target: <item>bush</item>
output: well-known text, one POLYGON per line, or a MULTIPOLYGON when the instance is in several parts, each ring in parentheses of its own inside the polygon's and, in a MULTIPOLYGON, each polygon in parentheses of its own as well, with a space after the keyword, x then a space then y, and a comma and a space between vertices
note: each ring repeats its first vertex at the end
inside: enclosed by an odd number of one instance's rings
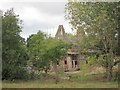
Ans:
POLYGON ((120 74, 117 70, 113 75, 114 79, 114 81, 116 81, 120 82, 120 74))
POLYGON ((89 65, 93 65, 97 63, 96 58, 95 56, 90 56, 87 58, 88 62, 89 65))
POLYGON ((33 73, 31 73, 30 76, 31 78, 30 79, 36 80, 41 79, 41 75, 33 73))
POLYGON ((71 76, 69 80, 82 81, 89 81, 90 79, 90 81, 94 79, 95 77, 95 75, 91 74, 93 75, 89 75, 83 76, 83 75, 71 76))
POLYGON ((15 79, 20 79, 25 80, 30 78, 28 74, 23 68, 19 68, 15 74, 15 79))
POLYGON ((21 80, 33 80, 40 79, 40 75, 33 73, 35 72, 29 73, 23 68, 19 68, 18 71, 17 69, 14 75, 14 78, 12 79, 21 80))

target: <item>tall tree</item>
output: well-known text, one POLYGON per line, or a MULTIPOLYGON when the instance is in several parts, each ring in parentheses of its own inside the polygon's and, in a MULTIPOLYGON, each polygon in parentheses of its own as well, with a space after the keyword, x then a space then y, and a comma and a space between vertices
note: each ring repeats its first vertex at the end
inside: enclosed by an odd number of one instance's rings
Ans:
POLYGON ((48 62, 48 60, 50 65, 51 63, 54 69, 54 71, 56 75, 56 85, 59 81, 59 76, 58 71, 57 67, 58 69, 57 64, 58 63, 59 63, 61 59, 62 59, 66 56, 68 47, 68 45, 63 41, 55 39, 51 39, 51 42, 48 43, 50 47, 49 47, 44 55, 45 59, 43 60, 48 62))
POLYGON ((24 39, 20 36, 21 28, 22 28, 21 25, 22 22, 21 21, 18 17, 19 16, 15 14, 13 9, 9 9, 11 10, 7 10, 2 17, 2 78, 5 79, 12 79, 17 78, 17 75, 16 74, 20 71, 22 66, 25 64, 26 60, 26 58, 23 58, 22 60, 20 59, 22 56, 24 51, 24 53, 26 53, 24 48, 23 47, 25 46, 24 39))
POLYGON ((107 58, 104 58, 106 63, 108 63, 106 67, 107 71, 108 71, 108 75, 107 76, 110 81, 112 74, 112 68, 114 64, 115 63, 113 58, 116 53, 116 49, 114 48, 118 48, 119 33, 118 22, 119 15, 118 10, 119 3, 115 2, 81 2, 68 2, 66 6, 66 14, 67 12, 66 18, 70 20, 70 24, 79 32, 78 35, 84 37, 82 38, 83 40, 81 41, 85 41, 87 37, 87 44, 89 43, 88 47, 91 46, 94 48, 95 47, 104 53, 107 58), (108 58, 110 55, 111 57, 108 60, 108 58))
POLYGON ((34 34, 30 35, 28 39, 27 40, 27 48, 29 56, 29 61, 30 59, 31 63, 32 61, 35 66, 36 64, 39 66, 40 69, 40 64, 38 65, 38 61, 39 62, 42 60, 42 56, 44 52, 45 47, 44 49, 44 43, 43 43, 46 38, 47 38, 45 34, 43 32, 39 31, 38 30, 37 34, 34 34))

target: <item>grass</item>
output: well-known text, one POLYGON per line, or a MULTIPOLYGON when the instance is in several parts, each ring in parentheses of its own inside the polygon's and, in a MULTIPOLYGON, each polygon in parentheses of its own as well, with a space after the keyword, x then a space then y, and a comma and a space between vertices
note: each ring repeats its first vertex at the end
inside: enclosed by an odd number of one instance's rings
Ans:
POLYGON ((5 79, 2 83, 2 87, 5 88, 118 88, 118 83, 114 81, 110 82, 105 81, 103 77, 104 74, 94 74, 83 76, 79 73, 70 75, 66 74, 60 75, 60 77, 63 76, 70 76, 70 78, 68 79, 60 79, 60 82, 57 84, 55 84, 55 80, 54 75, 52 75, 46 76, 48 77, 43 79, 37 80, 21 81, 22 80, 17 81, 19 80, 15 81, 5 81, 5 79))
POLYGON ((19 81, 13 82, 7 81, 3 81, 2 86, 4 88, 118 88, 118 83, 116 82, 104 82, 90 81, 80 81, 70 80, 66 80, 62 81, 64 80, 61 81, 57 84, 56 85, 54 80, 46 80, 44 81, 36 80, 34 81, 19 81))

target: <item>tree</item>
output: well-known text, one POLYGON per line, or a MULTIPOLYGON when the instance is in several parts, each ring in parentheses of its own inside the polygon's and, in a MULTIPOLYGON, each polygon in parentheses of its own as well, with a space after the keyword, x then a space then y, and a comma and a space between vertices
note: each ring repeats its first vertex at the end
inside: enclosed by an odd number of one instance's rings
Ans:
POLYGON ((27 45, 30 58, 30 59, 33 63, 36 68, 37 66, 37 69, 41 68, 42 69, 47 73, 50 68, 50 66, 51 64, 54 68, 54 70, 56 74, 56 84, 58 81, 58 77, 57 62, 59 62, 66 54, 67 50, 67 46, 68 46, 64 41, 49 37, 45 37, 47 36, 43 33, 39 31, 38 33, 30 36, 27 40, 27 45))
POLYGON ((44 62, 43 60, 45 59, 44 53, 46 52, 46 47, 47 49, 46 45, 50 45, 45 41, 47 41, 47 37, 46 34, 42 33, 44 32, 38 31, 37 34, 33 34, 30 36, 29 37, 27 40, 27 49, 29 56, 29 61, 33 63, 33 64, 37 69, 41 69, 40 68, 46 71, 46 74, 48 69, 49 69, 49 65, 48 67, 49 63, 48 61, 44 62))
MULTIPOLYGON (((24 57, 28 57, 23 53, 26 53, 25 48, 25 43, 23 38, 19 35, 21 31, 21 27, 22 29, 21 25, 22 21, 20 19, 19 21, 18 15, 15 14, 13 9, 9 9, 11 10, 7 10, 2 17, 2 79, 11 79, 11 80, 16 78, 18 77, 17 74, 19 72, 22 70, 22 65, 23 67, 26 62, 27 58, 24 57)), ((21 74, 20 76, 22 76, 21 74)))
POLYGON ((53 62, 57 62, 55 61, 58 60, 57 63, 59 60, 64 54, 65 53, 61 49, 66 46, 64 41, 64 44, 63 41, 60 41, 50 37, 48 37, 43 33, 39 31, 38 33, 30 36, 27 40, 27 45, 30 58, 30 61, 32 61, 35 67, 39 68, 37 69, 42 68, 47 73, 50 68, 50 64, 53 62))
POLYGON ((48 43, 50 47, 49 47, 44 55, 45 59, 44 58, 45 63, 46 61, 49 62, 50 65, 51 63, 54 69, 55 75, 56 73, 56 85, 59 81, 59 78, 57 66, 57 62, 58 62, 66 56, 67 52, 68 46, 64 41, 55 39, 51 39, 51 42, 47 43, 47 45, 48 43))
POLYGON ((108 2, 73 2, 68 2, 66 6, 66 14, 67 12, 66 18, 70 20, 70 24, 77 30, 78 34, 78 35, 83 37, 81 41, 84 42, 86 39, 87 41, 88 42, 84 44, 88 44, 87 47, 92 46, 92 48, 95 48, 99 50, 104 54, 106 58, 104 58, 107 66, 105 66, 108 74, 107 76, 108 80, 111 80, 112 74, 112 68, 113 66, 116 61, 114 63, 114 57, 116 54, 116 48, 118 48, 119 47, 117 41, 118 43, 119 38, 118 38, 119 33, 118 22, 119 15, 118 10, 118 3, 116 2, 113 3, 113 2, 108 3, 108 2), (110 56, 112 57, 109 57, 110 56))

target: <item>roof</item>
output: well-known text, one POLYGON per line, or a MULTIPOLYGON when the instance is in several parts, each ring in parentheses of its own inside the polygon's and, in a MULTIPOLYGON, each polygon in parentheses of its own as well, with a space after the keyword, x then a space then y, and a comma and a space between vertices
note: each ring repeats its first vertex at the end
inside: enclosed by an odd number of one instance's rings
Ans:
POLYGON ((79 54, 77 50, 75 49, 68 49, 68 52, 66 53, 71 54, 79 54))
POLYGON ((98 52, 95 50, 89 49, 87 50, 83 50, 80 52, 91 52, 89 53, 98 52))
POLYGON ((65 31, 63 25, 59 25, 57 32, 55 36, 55 37, 59 39, 63 39, 65 36, 65 31))

